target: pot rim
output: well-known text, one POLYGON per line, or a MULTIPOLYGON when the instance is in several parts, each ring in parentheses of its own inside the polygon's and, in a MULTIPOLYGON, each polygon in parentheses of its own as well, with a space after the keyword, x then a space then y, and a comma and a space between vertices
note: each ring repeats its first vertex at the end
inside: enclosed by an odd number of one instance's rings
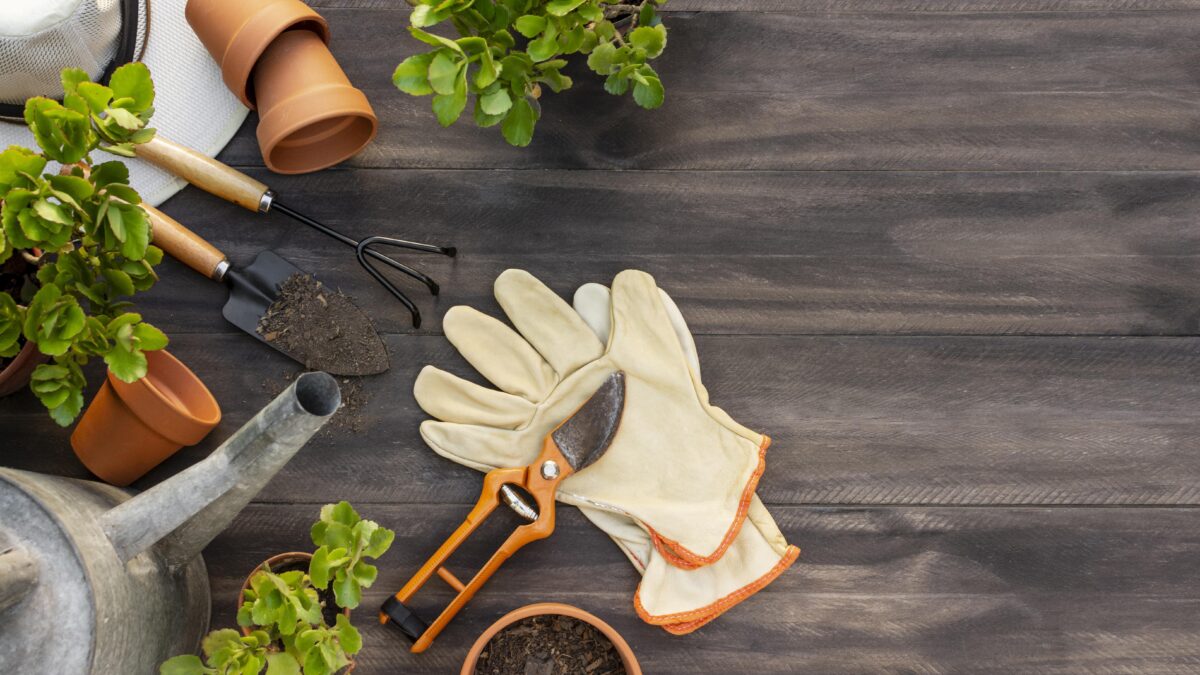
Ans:
POLYGON ((588 623, 609 639, 620 655, 627 675, 642 675, 642 670, 631 648, 621 635, 605 621, 587 611, 567 604, 551 602, 544 602, 527 605, 514 610, 503 616, 482 633, 472 646, 464 661, 460 675, 473 675, 480 654, 493 637, 501 631, 516 622, 530 617, 542 615, 562 615, 588 623))
POLYGON ((172 354, 163 349, 145 353, 148 360, 161 361, 157 364, 149 363, 147 375, 131 383, 123 382, 109 370, 106 378, 122 402, 148 427, 181 445, 192 445, 203 439, 220 421, 221 415, 219 404, 198 376, 172 354), (181 391, 179 397, 168 396, 157 383, 161 376, 155 377, 154 367, 175 371, 193 389, 189 392, 196 397, 195 405, 188 407, 181 391), (171 416, 174 423, 163 422, 162 416, 171 416), (168 436, 173 429, 181 429, 168 436))
POLYGON ((28 385, 28 378, 21 382, 17 382, 24 369, 28 369, 27 375, 31 375, 33 367, 49 358, 40 352, 34 342, 26 340, 22 347, 0 371, 0 396, 18 391, 28 385))

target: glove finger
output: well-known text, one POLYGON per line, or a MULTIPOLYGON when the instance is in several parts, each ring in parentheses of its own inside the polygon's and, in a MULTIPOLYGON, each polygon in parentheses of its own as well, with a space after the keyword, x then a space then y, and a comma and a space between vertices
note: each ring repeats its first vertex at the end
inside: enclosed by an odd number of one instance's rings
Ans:
MULTIPOLYGON (((609 340, 611 331, 611 292, 607 286, 595 283, 588 283, 578 288, 573 299, 573 306, 576 311, 602 342, 606 344, 609 340)), ((658 289, 669 319, 690 367, 699 380, 700 370, 698 354, 693 337, 682 314, 673 300, 664 290, 658 289)))
POLYGON ((528 422, 534 415, 535 405, 524 398, 478 385, 432 366, 424 366, 414 384, 414 395, 420 407, 428 414, 442 421, 469 424, 476 424, 507 429, 514 429, 528 422))
POLYGON ((526 271, 511 269, 499 275, 494 286, 495 296, 517 330, 542 356, 560 376, 564 377, 603 354, 604 346, 578 314, 559 296, 526 271))
POLYGON ((612 286, 612 318, 613 324, 609 346, 610 352, 620 353, 634 362, 641 362, 650 365, 682 361, 686 363, 685 356, 653 278, 647 273, 636 270, 624 270, 615 277, 612 286))
POLYGON ((536 403, 542 401, 558 380, 552 368, 527 341, 499 320, 466 306, 455 306, 448 310, 443 320, 443 328, 447 338, 473 367, 501 390, 536 403))
POLYGON ((536 459, 539 447, 521 447, 520 436, 516 431, 485 426, 426 420, 420 424, 420 433, 425 442, 438 454, 457 463, 485 472, 495 468, 524 466, 536 459))

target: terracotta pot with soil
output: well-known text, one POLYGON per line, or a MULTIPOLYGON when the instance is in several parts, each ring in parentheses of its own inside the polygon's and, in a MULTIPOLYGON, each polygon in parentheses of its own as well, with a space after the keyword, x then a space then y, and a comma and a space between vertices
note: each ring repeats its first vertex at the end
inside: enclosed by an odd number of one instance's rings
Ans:
MULTIPOLYGON (((307 572, 313 554, 302 552, 287 552, 274 555, 266 560, 247 576, 239 593, 237 604, 234 609, 236 614, 243 604, 245 592, 251 588, 251 579, 260 571, 269 571, 277 574, 290 571, 300 571, 307 572)), ((323 613, 326 624, 334 625, 338 611, 332 591, 325 591, 317 590, 318 594, 323 604, 323 613)), ((338 675, 348 675, 353 672, 356 664, 352 657, 349 664, 338 675)), ((249 636, 253 630, 249 627, 241 627, 242 634, 249 636)), ((351 609, 344 609, 339 612, 349 619, 351 613, 351 609)))
POLYGON ((221 413, 217 401, 193 372, 164 350, 144 353, 149 364, 146 376, 132 383, 123 382, 109 372, 103 386, 89 405, 71 437, 71 444, 78 457, 91 472, 112 485, 125 486, 142 476, 185 445, 193 445, 205 437, 220 421, 221 413))
MULTIPOLYGON (((21 390, 27 386, 35 368, 49 358, 40 352, 35 344, 26 342, 17 354, 8 358, 0 357, 0 397, 7 396, 21 390)), ((22 255, 18 253, 9 258, 0 268, 0 293, 7 293, 21 303, 24 292, 31 295, 36 288, 36 266, 22 255)))
POLYGON ((269 169, 284 174, 307 173, 331 166, 353 156, 374 138, 378 121, 365 95, 352 85, 328 49, 329 29, 323 18, 299 0, 189 0, 185 17, 222 70, 225 83, 246 106, 258 109, 260 119, 257 135, 264 160, 269 169))
POLYGON ((517 609, 498 620, 477 639, 468 654, 461 670, 461 675, 564 675, 578 673, 593 675, 641 675, 642 671, 630 647, 615 629, 594 615, 576 607, 557 603, 539 603, 517 609))

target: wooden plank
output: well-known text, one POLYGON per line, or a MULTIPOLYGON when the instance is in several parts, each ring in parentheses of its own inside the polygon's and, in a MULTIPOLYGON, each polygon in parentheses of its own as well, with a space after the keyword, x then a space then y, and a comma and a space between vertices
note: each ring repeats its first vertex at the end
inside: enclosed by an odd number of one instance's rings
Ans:
MULTIPOLYGON (((491 283, 508 266, 528 269, 564 295, 587 281, 607 282, 624 267, 647 269, 675 296, 695 332, 727 334, 983 334, 1195 334, 1200 294, 1194 214, 1200 211, 1200 175, 1193 173, 1072 173, 736 172, 331 171, 290 178, 253 169, 253 176, 269 181, 287 203, 357 238, 373 234, 458 245, 458 259, 401 252, 397 257, 429 273, 442 284, 443 295, 435 300, 415 281, 397 280, 422 308, 426 331, 438 331, 445 308, 462 303, 492 310, 491 283)), ((163 209, 246 265, 259 250, 271 249, 356 297, 385 332, 410 332, 408 314, 360 268, 351 250, 280 215, 257 216, 190 188, 167 203, 163 209)), ((138 303, 147 317, 173 333, 234 331, 218 314, 226 291, 170 261, 161 268, 161 283, 138 303)))
MULTIPOLYGON (((843 0, 668 0, 660 10, 669 15, 692 11, 725 12, 784 13, 788 14, 813 13, 920 12, 960 12, 971 13, 994 12, 1086 12, 1099 11, 1150 12, 1183 9, 1200 9, 1200 3, 1195 0, 858 0, 850 5, 843 0)), ((308 4, 318 9, 389 10, 408 13, 409 7, 391 0, 309 0, 308 4)))
MULTIPOLYGON (((1200 467, 1192 450, 1200 443, 1200 339, 1195 338, 807 337, 707 336, 698 341, 706 382, 715 402, 741 422, 774 437, 760 493, 769 504, 1200 504, 1200 467)), ((360 380, 364 399, 355 425, 325 432, 301 452, 258 497, 269 502, 322 502, 343 498, 358 502, 473 503, 480 485, 479 475, 438 457, 421 442, 416 429, 424 416, 411 397, 411 385, 419 369, 429 362, 478 379, 442 337, 390 336, 393 369, 382 376, 360 380)), ((206 381, 225 409, 220 429, 199 446, 184 450, 138 485, 146 487, 202 457, 283 387, 291 364, 275 352, 242 335, 176 335, 171 349, 206 381)), ((68 449, 67 438, 27 394, 0 400, 0 412, 12 425, 5 442, 4 464, 56 474, 87 475, 68 449)))
MULTIPOLYGON (((358 673, 444 673, 456 670, 474 637, 507 610, 536 601, 563 601, 594 611, 624 634, 648 673, 817 673, 1096 672, 1186 673, 1200 668, 1200 568, 1194 564, 1200 545, 1194 509, 1082 509, 774 508, 775 515, 786 535, 805 550, 795 566, 763 591, 690 637, 672 637, 637 620, 629 604, 638 578, 621 555, 572 508, 562 508, 554 537, 521 550, 454 622, 427 654, 411 655, 403 638, 373 622, 372 612, 388 593, 395 591, 457 523, 462 510, 443 506, 358 504, 361 513, 399 532, 393 549, 382 559, 379 579, 355 615, 366 642, 358 673)), ((206 551, 214 592, 214 627, 231 624, 236 594, 245 575, 258 561, 275 552, 305 548, 316 506, 252 505, 206 551)), ((454 560, 464 575, 497 541, 474 541, 454 560)), ((419 596, 428 611, 444 593, 419 596)))
MULTIPOLYGON (((380 137, 347 165, 357 167, 810 170, 816 169, 1043 170, 1163 170, 1200 168, 1200 147, 1194 135, 1199 95, 1186 57, 1200 27, 1194 12, 1023 14, 871 14, 823 17, 744 13, 674 15, 672 45, 658 65, 669 92, 661 110, 643 111, 627 97, 614 100, 582 65, 572 68, 578 85, 563 96, 548 95, 534 145, 523 149, 508 147, 494 129, 477 129, 466 122, 441 130, 429 110, 429 101, 400 94, 389 84, 392 68, 420 45, 398 33, 402 21, 394 12, 330 10, 335 32, 344 25, 348 36, 332 43, 351 78, 370 95, 381 122, 380 137)), ((251 123, 245 126, 221 156, 237 165, 262 165, 251 123)))

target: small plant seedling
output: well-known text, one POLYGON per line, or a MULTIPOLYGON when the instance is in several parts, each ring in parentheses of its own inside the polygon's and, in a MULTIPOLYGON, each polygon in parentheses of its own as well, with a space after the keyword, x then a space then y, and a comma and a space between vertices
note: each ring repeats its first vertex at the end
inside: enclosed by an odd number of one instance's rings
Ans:
POLYGON ((344 501, 322 507, 319 521, 312 527, 311 536, 317 547, 308 570, 290 570, 277 573, 265 568, 252 576, 237 615, 238 624, 250 634, 246 635, 230 628, 213 631, 202 642, 203 659, 196 655, 178 655, 161 664, 160 675, 256 675, 266 670, 266 675, 333 675, 350 664, 350 657, 362 650, 362 637, 344 613, 338 613, 332 627, 326 623, 319 591, 328 589, 332 583, 336 607, 353 610, 361 601, 362 589, 372 585, 378 570, 364 560, 381 557, 394 541, 394 533, 372 521, 362 520, 350 504, 344 501))
POLYGON ((150 140, 156 131, 147 126, 153 113, 154 88, 148 68, 137 62, 117 68, 107 86, 92 82, 83 70, 69 68, 62 71, 63 101, 39 97, 28 99, 23 116, 42 152, 13 145, 0 154, 0 264, 18 254, 37 269, 36 284, 28 284, 15 294, 0 292, 0 357, 13 357, 21 348, 21 337, 53 360, 36 367, 29 386, 59 425, 68 426, 83 409, 84 366, 91 357, 101 357, 115 376, 128 383, 142 378, 148 369, 144 352, 166 347, 166 336, 129 309, 130 303, 122 298, 148 289, 158 280, 153 268, 162 260, 162 251, 150 244, 151 230, 138 193, 129 186, 129 171, 121 161, 94 162, 90 154, 97 149, 132 158, 135 145, 150 140), (43 173, 51 160, 63 166, 58 174, 43 173))
POLYGON ((412 6, 409 33, 434 49, 406 58, 394 71, 393 82, 398 89, 415 96, 432 95, 433 112, 441 126, 453 125, 467 107, 469 94, 474 96, 473 118, 479 127, 500 126, 503 137, 513 146, 528 146, 541 113, 540 100, 543 85, 558 93, 573 86, 572 79, 561 72, 568 62, 564 57, 584 53, 589 68, 605 79, 605 89, 616 96, 631 92, 636 104, 648 109, 660 107, 665 99, 662 81, 649 62, 664 53, 668 34, 656 11, 663 0, 643 0, 626 3, 619 0, 408 0, 412 6), (454 40, 423 30, 449 20, 460 36, 454 40))

